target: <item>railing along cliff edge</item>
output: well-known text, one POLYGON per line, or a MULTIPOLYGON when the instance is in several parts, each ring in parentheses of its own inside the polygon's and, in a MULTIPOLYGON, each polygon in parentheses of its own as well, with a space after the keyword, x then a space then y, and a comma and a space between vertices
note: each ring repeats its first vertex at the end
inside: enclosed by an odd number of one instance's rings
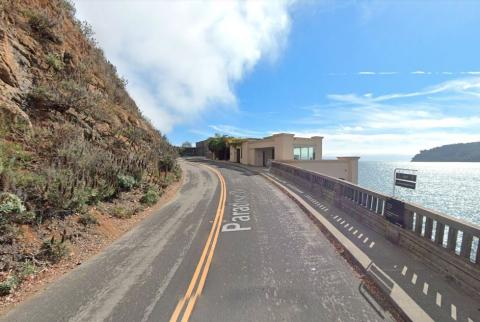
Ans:
MULTIPOLYGON (((308 189, 313 193, 330 202, 349 213, 391 241, 403 247, 434 265, 435 268, 441 270, 455 281, 476 294, 480 296, 480 248, 479 244, 480 232, 480 227, 471 223, 426 208, 366 189, 351 183, 315 172, 277 161, 273 161, 270 169, 272 173, 282 176, 308 189), (399 205, 400 212, 396 220, 392 220, 391 216, 386 217, 387 207, 391 209, 392 205, 399 205)), ((387 212, 390 216, 392 210, 387 212)))

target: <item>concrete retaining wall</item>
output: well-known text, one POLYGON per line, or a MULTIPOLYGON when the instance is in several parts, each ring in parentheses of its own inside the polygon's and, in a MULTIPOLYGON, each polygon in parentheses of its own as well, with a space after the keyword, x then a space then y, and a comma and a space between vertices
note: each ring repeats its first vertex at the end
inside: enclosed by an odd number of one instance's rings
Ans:
POLYGON ((311 194, 344 210, 375 231, 391 241, 425 260, 437 269, 443 271, 446 275, 475 296, 480 296, 480 249, 479 245, 480 227, 476 225, 433 211, 411 203, 407 203, 338 179, 300 168, 290 164, 274 161, 271 166, 271 172, 297 184, 308 190, 311 194), (388 220, 385 214, 385 204, 393 200, 403 203, 404 209, 402 215, 403 225, 394 224, 388 220))

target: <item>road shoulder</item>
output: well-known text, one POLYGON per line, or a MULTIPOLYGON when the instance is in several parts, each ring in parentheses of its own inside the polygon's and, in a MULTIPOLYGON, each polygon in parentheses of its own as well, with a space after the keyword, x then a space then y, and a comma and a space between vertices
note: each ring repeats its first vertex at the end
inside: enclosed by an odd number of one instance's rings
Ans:
MULTIPOLYGON (((178 192, 185 183, 185 174, 182 179, 168 186, 156 204, 129 218, 122 219, 111 216, 98 215, 97 218, 99 222, 98 226, 92 227, 81 244, 71 243, 71 251, 68 257, 58 263, 45 268, 22 284, 13 294, 5 297, 0 297, 0 317, 5 315, 18 305, 39 294, 49 286, 63 276, 101 252, 110 245, 160 209, 176 199, 178 192)), ((69 218, 69 220, 76 220, 76 218, 69 218)))

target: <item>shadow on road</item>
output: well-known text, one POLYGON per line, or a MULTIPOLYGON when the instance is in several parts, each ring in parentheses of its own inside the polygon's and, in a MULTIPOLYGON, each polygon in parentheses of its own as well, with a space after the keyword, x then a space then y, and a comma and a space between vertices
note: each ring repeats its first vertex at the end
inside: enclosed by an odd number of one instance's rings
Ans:
POLYGON ((215 166, 218 168, 222 169, 226 169, 238 172, 240 175, 249 176, 256 176, 260 174, 253 171, 247 169, 242 166, 232 162, 230 163, 227 161, 216 161, 203 158, 199 157, 191 157, 189 158, 185 158, 183 159, 189 162, 190 162, 207 164, 215 166))

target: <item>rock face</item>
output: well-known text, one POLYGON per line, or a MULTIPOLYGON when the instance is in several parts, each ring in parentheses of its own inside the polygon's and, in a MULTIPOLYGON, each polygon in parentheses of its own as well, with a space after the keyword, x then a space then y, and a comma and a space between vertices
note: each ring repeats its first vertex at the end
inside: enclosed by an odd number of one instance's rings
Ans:
POLYGON ((88 203, 90 197, 98 193, 106 193, 114 185, 117 174, 128 174, 151 184, 163 185, 158 169, 162 157, 175 157, 175 151, 166 140, 141 114, 138 107, 126 91, 126 81, 119 77, 114 66, 104 57, 103 52, 97 45, 89 25, 75 19, 75 9, 70 0, 0 0, 0 189, 19 195, 29 208, 67 209, 76 208, 78 203, 88 203), (86 200, 84 194, 91 195, 86 200))
POLYGON ((446 145, 434 148, 427 150, 423 150, 418 154, 413 157, 412 161, 415 162, 480 162, 480 142, 475 142, 471 143, 463 143, 446 145))
POLYGON ((77 247, 87 239, 96 245, 97 234, 92 226, 100 223, 95 216, 129 213, 135 214, 141 210, 141 197, 146 192, 159 194, 171 183, 181 177, 175 161, 176 152, 163 136, 142 116, 137 106, 127 93, 125 80, 118 77, 115 67, 104 56, 102 50, 98 48, 88 25, 75 19, 71 0, 0 0, 0 311, 4 296, 15 290, 24 278, 24 265, 46 261, 54 262, 67 254, 68 243, 77 247))

